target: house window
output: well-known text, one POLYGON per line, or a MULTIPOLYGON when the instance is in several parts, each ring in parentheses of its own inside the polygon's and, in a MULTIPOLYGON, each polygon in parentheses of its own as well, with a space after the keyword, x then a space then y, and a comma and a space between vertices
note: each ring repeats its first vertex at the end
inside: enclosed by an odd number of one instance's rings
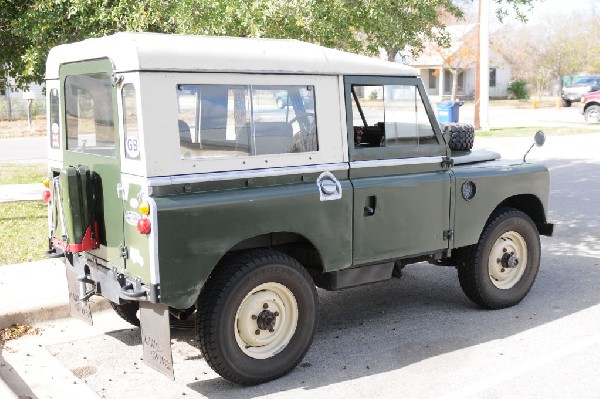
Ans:
POLYGON ((490 68, 489 75, 489 86, 492 87, 496 87, 496 68, 490 68))
POLYGON ((429 89, 433 89, 437 88, 437 78, 439 75, 439 70, 433 69, 429 69, 428 78, 428 87, 429 89))

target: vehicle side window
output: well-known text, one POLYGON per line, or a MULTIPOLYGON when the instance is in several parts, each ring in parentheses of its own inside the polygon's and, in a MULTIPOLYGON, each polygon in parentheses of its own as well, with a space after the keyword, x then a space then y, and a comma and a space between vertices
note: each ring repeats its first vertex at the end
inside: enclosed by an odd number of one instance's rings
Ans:
POLYGON ((122 94, 122 98, 124 134, 125 154, 126 158, 133 159, 140 159, 139 127, 138 124, 138 117, 135 85, 128 83, 123 85, 122 94))
POLYGON ((412 146, 432 144, 439 144, 428 118, 424 104, 417 87, 413 85, 392 85, 368 86, 352 85, 352 105, 355 148, 407 146, 412 146))
POLYGON ((314 87, 308 86, 181 85, 177 86, 179 140, 182 159, 191 159, 207 157, 228 157, 307 152, 318 150, 316 126, 314 87))
POLYGON ((65 97, 67 141, 67 150, 106 156, 115 156, 115 142, 112 88, 110 76, 106 72, 67 76, 65 80, 65 97))
POLYGON ((49 94, 50 102, 49 120, 50 124, 50 142, 51 148, 56 149, 60 148, 60 133, 59 110, 59 97, 57 89, 51 89, 49 94))

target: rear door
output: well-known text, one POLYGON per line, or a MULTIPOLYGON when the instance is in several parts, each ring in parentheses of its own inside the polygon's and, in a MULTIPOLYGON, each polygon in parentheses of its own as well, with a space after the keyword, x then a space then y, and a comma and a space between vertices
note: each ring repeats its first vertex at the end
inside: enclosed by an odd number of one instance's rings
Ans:
POLYGON ((64 117, 63 124, 63 136, 65 145, 64 158, 65 167, 87 166, 95 177, 97 196, 96 220, 98 221, 100 247, 90 252, 114 266, 124 267, 124 260, 121 256, 121 247, 123 243, 123 203, 119 196, 117 186, 120 181, 120 141, 118 135, 117 94, 113 84, 112 63, 107 59, 66 64, 60 67, 61 97, 61 113, 64 117))
POLYGON ((428 253, 448 248, 446 237, 450 222, 450 203, 451 177, 445 160, 446 149, 438 126, 420 80, 415 78, 368 77, 345 77, 345 95, 346 99, 350 166, 350 176, 354 189, 353 240, 353 264, 362 264, 428 253))

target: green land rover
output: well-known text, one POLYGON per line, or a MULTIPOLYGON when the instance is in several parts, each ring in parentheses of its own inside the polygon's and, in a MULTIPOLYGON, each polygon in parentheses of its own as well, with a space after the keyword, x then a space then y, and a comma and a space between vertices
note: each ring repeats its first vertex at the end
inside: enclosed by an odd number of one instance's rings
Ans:
POLYGON ((290 40, 281 40, 124 33, 55 47, 47 59, 49 154, 49 256, 65 258, 72 314, 91 323, 88 299, 96 294, 108 299, 119 316, 141 328, 145 363, 174 378, 170 341, 170 324, 180 319, 195 319, 197 341, 207 363, 224 378, 242 384, 257 384, 285 375, 299 363, 311 345, 318 319, 317 288, 335 290, 393 278, 405 265, 424 261, 456 267, 461 287, 470 299, 484 308, 503 308, 520 302, 531 288, 540 265, 540 234, 552 235, 553 225, 548 222, 549 171, 543 165, 502 161, 495 152, 471 151, 472 129, 451 125, 442 133, 417 72, 406 66, 290 40))

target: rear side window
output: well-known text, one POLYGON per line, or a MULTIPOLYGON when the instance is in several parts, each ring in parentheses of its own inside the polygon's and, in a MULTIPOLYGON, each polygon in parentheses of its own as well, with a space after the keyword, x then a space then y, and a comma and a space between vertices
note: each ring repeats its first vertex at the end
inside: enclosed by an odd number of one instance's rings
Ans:
POLYGON ((59 111, 59 97, 57 89, 51 89, 49 94, 50 104, 49 116, 50 128, 50 142, 51 148, 56 149, 60 148, 60 134, 59 111))
POLYGON ((126 158, 133 159, 140 159, 140 152, 139 131, 136 95, 135 85, 128 83, 123 85, 122 94, 122 103, 124 118, 124 134, 125 154, 126 158))
POLYGON ((413 85, 394 85, 366 86, 352 85, 352 105, 355 148, 376 147, 413 146, 432 144, 439 144, 428 118, 424 104, 417 87, 413 85))
POLYGON ((67 76, 65 80, 65 98, 67 141, 67 150, 106 156, 115 156, 115 141, 112 87, 110 76, 106 73, 87 74, 67 76))
POLYGON ((182 160, 209 157, 229 157, 309 152, 318 150, 315 109, 315 95, 313 86, 258 86, 236 85, 182 85, 177 86, 178 116, 178 127, 182 160))

